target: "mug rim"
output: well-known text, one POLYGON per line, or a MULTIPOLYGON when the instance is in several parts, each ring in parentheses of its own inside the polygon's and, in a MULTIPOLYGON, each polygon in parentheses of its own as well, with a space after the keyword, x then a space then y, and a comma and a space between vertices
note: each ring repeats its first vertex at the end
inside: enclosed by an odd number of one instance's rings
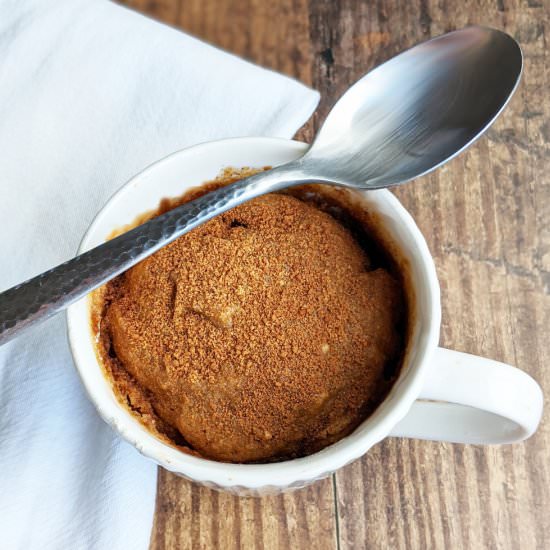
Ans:
MULTIPOLYGON (((420 256, 416 263, 422 274, 422 281, 412 281, 415 292, 419 284, 424 286, 429 318, 427 328, 420 334, 406 371, 393 386, 390 393, 371 415, 352 433, 335 443, 311 455, 286 461, 264 464, 240 464, 220 462, 187 454, 163 442, 151 433, 118 402, 94 352, 95 365, 90 365, 89 346, 95 347, 89 316, 84 316, 84 310, 89 311, 89 299, 84 298, 67 309, 68 339, 75 366, 89 398, 104 421, 141 453, 167 469, 197 482, 224 489, 238 488, 257 489, 269 487, 279 489, 321 478, 365 454, 372 446, 387 436, 395 425, 405 416, 420 392, 431 356, 438 344, 441 312, 438 280, 433 259, 423 236, 410 214, 390 191, 383 189, 369 192, 378 194, 377 200, 382 202, 396 214, 399 222, 414 240, 420 256), (105 383, 113 394, 109 400, 99 390, 105 390, 105 383)), ((220 154, 230 149, 244 151, 252 157, 262 155, 253 150, 272 151, 299 158, 309 146, 300 141, 263 137, 243 137, 206 142, 180 150, 152 164, 133 177, 111 196, 93 219, 80 244, 78 252, 82 253, 89 248, 98 226, 113 204, 131 192, 136 182, 151 178, 169 163, 195 155, 205 155, 218 171, 226 166, 216 165, 216 150, 220 154)))

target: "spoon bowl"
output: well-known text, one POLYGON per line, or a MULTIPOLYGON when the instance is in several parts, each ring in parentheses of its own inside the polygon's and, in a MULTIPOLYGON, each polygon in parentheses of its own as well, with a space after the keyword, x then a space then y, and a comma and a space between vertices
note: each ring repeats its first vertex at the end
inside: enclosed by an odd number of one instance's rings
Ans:
POLYGON ((309 151, 301 160, 302 170, 316 174, 318 180, 363 188, 379 188, 400 184, 427 173, 451 159, 482 135, 503 109, 517 86, 522 70, 522 55, 518 43, 504 32, 482 27, 470 27, 463 30, 449 33, 416 46, 382 64, 357 81, 341 98, 329 114, 309 151))

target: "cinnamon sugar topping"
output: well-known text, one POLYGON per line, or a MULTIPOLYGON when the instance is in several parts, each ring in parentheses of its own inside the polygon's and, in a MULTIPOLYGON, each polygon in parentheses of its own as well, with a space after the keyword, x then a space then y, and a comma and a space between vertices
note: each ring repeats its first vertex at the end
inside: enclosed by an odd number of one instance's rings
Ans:
MULTIPOLYGON (((242 205, 206 223, 167 246, 104 287, 96 298, 100 304, 100 349, 117 392, 151 430, 175 444, 212 459, 235 462, 273 461, 312 453, 350 433, 385 397, 395 377, 403 351, 406 304, 401 282, 386 263, 359 242, 355 234, 317 204, 286 194, 270 194, 242 205)), ((239 178, 242 174, 228 174, 217 186, 239 178)))

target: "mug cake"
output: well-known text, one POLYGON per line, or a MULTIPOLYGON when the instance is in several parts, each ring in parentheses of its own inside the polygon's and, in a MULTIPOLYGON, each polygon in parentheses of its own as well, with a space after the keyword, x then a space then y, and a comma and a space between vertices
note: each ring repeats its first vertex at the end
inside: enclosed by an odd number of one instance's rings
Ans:
MULTIPOLYGON (((409 309, 403 271, 379 237, 374 219, 347 201, 344 195, 319 185, 309 185, 259 197, 213 219, 174 241, 93 293, 92 319, 100 360, 119 400, 156 436, 186 452, 217 461, 244 463, 273 462, 309 455, 348 435, 381 404, 398 376, 406 345, 409 309)), ((194 189, 179 198, 163 200, 157 209, 136 220, 136 225, 207 192, 252 174, 252 170, 226 170, 219 178, 194 189)))

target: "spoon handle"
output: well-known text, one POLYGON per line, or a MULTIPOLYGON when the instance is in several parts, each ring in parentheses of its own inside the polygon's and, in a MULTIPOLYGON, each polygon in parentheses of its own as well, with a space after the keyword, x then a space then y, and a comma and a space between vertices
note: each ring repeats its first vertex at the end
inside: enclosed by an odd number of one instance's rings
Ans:
POLYGON ((257 196, 280 189, 302 180, 299 170, 295 170, 295 162, 254 175, 212 192, 163 214, 56 267, 5 291, 0 294, 0 346, 16 336, 23 330, 47 319, 179 237, 215 216, 257 196))

